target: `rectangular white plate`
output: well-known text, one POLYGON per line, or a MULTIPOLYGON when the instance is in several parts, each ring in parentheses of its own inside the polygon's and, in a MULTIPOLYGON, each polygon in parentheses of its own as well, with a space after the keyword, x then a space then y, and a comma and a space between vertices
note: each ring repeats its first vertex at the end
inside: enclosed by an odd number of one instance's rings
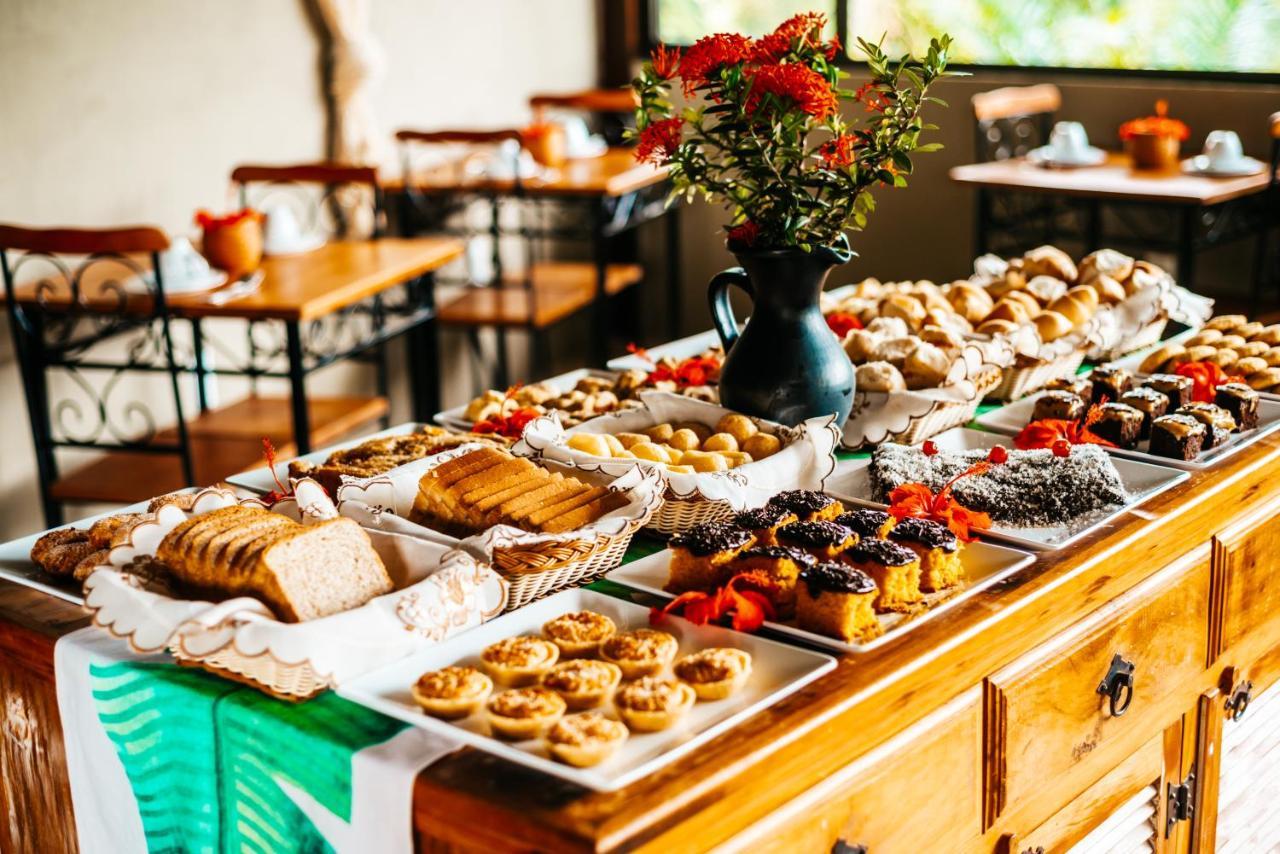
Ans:
MULTIPOLYGON (((900 636, 979 591, 1006 578, 1034 561, 1034 555, 1002 546, 979 541, 966 544, 961 555, 968 582, 961 588, 925 595, 929 608, 915 615, 883 614, 878 616, 884 632, 880 637, 865 643, 850 643, 801 629, 792 624, 766 621, 764 626, 771 631, 842 653, 870 651, 900 636)), ((611 581, 669 600, 674 596, 662 589, 668 577, 670 550, 665 550, 621 566, 606 576, 611 581)))
MULTIPOLYGON (((1259 419, 1257 428, 1243 433, 1233 433, 1227 442, 1202 453, 1194 460, 1187 461, 1154 455, 1147 452, 1149 443, 1145 440, 1138 443, 1136 449, 1106 448, 1111 455, 1192 471, 1206 469, 1280 428, 1280 401, 1263 396, 1259 401, 1259 419)), ((1041 392, 994 410, 977 419, 977 423, 986 429, 1011 436, 1016 435, 1031 420, 1036 400, 1041 396, 1041 392)))
MULTIPOLYGON (((50 531, 46 530, 0 545, 0 578, 30 588, 38 590, 73 604, 82 605, 84 600, 80 583, 72 579, 60 580, 45 573, 30 560, 30 552, 36 541, 50 531)), ((86 530, 97 521, 108 516, 126 513, 144 512, 149 504, 148 500, 63 525, 53 530, 69 527, 86 530)), ((184 492, 194 491, 190 488, 179 491, 184 492)))
MULTIPOLYGON (((612 372, 588 368, 580 368, 548 379, 544 381, 560 391, 565 392, 572 390, 580 379, 589 376, 593 377, 612 378, 616 375, 612 372)), ((433 417, 436 423, 447 428, 467 433, 474 426, 472 422, 464 417, 467 405, 462 405, 438 413, 433 417)))
MULTIPOLYGON (((653 360, 669 357, 679 360, 699 355, 710 348, 721 344, 718 334, 715 330, 708 330, 646 349, 649 358, 653 360)), ((649 370, 653 367, 650 361, 636 354, 629 354, 609 360, 606 364, 609 369, 617 371, 634 369, 649 370)))
MULTIPOLYGON (((996 525, 980 534, 984 537, 1035 550, 1057 550, 1069 545, 1103 527, 1125 512, 1189 478, 1186 472, 1116 456, 1113 462, 1131 499, 1127 504, 1086 514, 1062 525, 1034 527, 1009 527, 996 525)), ((826 482, 825 491, 834 496, 855 504, 883 509, 887 505, 874 501, 869 474, 869 458, 842 461, 826 482)), ((1002 435, 964 428, 955 428, 932 438, 940 450, 953 451, 988 449, 998 444, 1011 447, 1009 438, 1002 435)))
POLYGON ((795 691, 835 666, 831 656, 715 626, 696 626, 680 618, 667 618, 660 627, 680 640, 680 656, 711 646, 736 647, 752 654, 752 676, 742 689, 725 700, 696 704, 676 726, 658 733, 633 733, 611 758, 593 768, 577 769, 552 760, 540 741, 506 742, 490 736, 482 712, 457 722, 444 721, 423 714, 410 696, 410 687, 422 673, 450 665, 477 665, 480 652, 491 643, 511 636, 539 633, 543 623, 562 614, 587 609, 612 618, 622 631, 649 626, 649 608, 617 598, 583 589, 573 589, 545 598, 350 682, 337 689, 341 697, 520 764, 572 782, 589 789, 604 791, 615 790, 651 773, 795 691))
MULTIPOLYGON (((321 463, 333 452, 344 449, 354 447, 368 440, 416 432, 424 425, 420 422, 405 422, 376 433, 339 442, 294 459, 276 462, 274 469, 281 482, 287 485, 288 469, 291 462, 298 460, 310 463, 321 463)), ((264 467, 232 475, 225 478, 226 482, 259 494, 265 494, 277 488, 270 469, 264 467)))
MULTIPOLYGON (((1201 330, 1197 328, 1192 328, 1179 333, 1152 346, 1145 348, 1123 357, 1106 363, 1108 365, 1118 367, 1129 371, 1138 377, 1145 377, 1149 375, 1139 370, 1144 359, 1157 349, 1168 344, 1180 343, 1193 336, 1201 330)), ((1272 392, 1258 392, 1265 399, 1280 400, 1280 394, 1272 392)), ((1227 373, 1230 373, 1230 369, 1226 368, 1227 373)))

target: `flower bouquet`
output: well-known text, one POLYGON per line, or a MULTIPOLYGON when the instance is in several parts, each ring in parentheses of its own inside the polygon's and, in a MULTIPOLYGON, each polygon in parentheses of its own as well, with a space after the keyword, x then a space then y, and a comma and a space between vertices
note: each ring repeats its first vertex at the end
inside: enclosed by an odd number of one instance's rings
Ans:
POLYGON ((1189 128, 1184 122, 1167 117, 1167 102, 1162 99, 1155 103, 1155 115, 1131 120, 1122 124, 1119 129, 1120 139, 1124 142, 1136 168, 1158 170, 1174 168, 1178 163, 1181 143, 1189 137, 1189 128))

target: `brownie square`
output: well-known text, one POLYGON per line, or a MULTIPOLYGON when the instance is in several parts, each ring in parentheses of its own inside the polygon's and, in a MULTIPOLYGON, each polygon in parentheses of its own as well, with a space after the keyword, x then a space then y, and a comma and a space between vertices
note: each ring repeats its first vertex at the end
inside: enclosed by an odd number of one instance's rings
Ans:
POLYGON ((1257 391, 1242 383, 1231 383, 1217 386, 1214 403, 1231 413, 1240 432, 1257 428, 1258 418, 1259 395, 1257 391))
POLYGON ((1133 382, 1130 372, 1120 368, 1104 366, 1094 369, 1090 375, 1092 386, 1091 403, 1096 404, 1101 403, 1104 397, 1108 402, 1117 402, 1121 396, 1132 388, 1133 382))
POLYGON ((1166 396, 1169 400, 1168 410, 1171 412, 1181 408, 1191 401, 1191 397, 1194 383, 1191 378, 1173 374, 1153 374, 1143 383, 1143 387, 1152 389, 1166 396))
POLYGON ((1138 388, 1125 393, 1119 401, 1143 413, 1143 420, 1139 435, 1140 440, 1145 440, 1150 437, 1152 421, 1168 413, 1169 399, 1162 394, 1150 388, 1138 388))
POLYGON ((1190 416, 1176 414, 1159 417, 1153 423, 1148 453, 1158 456, 1187 461, 1195 459, 1200 453, 1208 432, 1204 424, 1190 416))
POLYGON ((1047 391, 1037 398, 1034 407, 1032 420, 1057 419, 1072 421, 1078 420, 1085 415, 1085 401, 1071 392, 1063 391, 1047 391))
POLYGON ((1144 417, 1141 411, 1131 406, 1121 403, 1107 403, 1100 408, 1100 415, 1090 428, 1093 433, 1121 448, 1132 449, 1138 442, 1144 417))

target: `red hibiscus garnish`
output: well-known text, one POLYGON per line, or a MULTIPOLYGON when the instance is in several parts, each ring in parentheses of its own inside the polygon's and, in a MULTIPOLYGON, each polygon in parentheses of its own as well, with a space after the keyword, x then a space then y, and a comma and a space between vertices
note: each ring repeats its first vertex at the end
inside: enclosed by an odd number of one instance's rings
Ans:
POLYGON ((895 488, 890 494, 889 512, 898 519, 913 517, 929 519, 945 525, 960 539, 967 542, 975 540, 972 529, 988 529, 992 526, 990 516, 984 512, 970 510, 951 498, 951 490, 955 483, 965 477, 982 475, 999 462, 988 459, 977 462, 950 480, 935 494, 924 483, 908 483, 895 488))
POLYGON ((923 443, 922 449, 925 456, 935 456, 939 451, 938 447, 933 440, 928 440, 923 443))
POLYGON ((1193 380, 1192 398, 1196 401, 1210 403, 1214 401, 1216 387, 1228 383, 1235 383, 1244 382, 1244 378, 1236 375, 1228 375, 1217 363, 1200 361, 1183 363, 1177 367, 1175 371, 1177 375, 1189 377, 1193 380))
POLYGON ((1069 445, 1094 444, 1106 447, 1116 447, 1113 443, 1097 435, 1090 429, 1101 416, 1101 404, 1107 399, 1103 397, 1101 402, 1090 407, 1084 419, 1075 421, 1060 419, 1042 419, 1031 422, 1018 433, 1014 440, 1015 447, 1021 450, 1046 449, 1053 449, 1056 443, 1063 441, 1069 445))
POLYGON ((776 612, 768 596, 763 592, 776 589, 776 582, 759 572, 737 573, 725 585, 711 592, 691 591, 681 594, 664 607, 650 609, 650 622, 657 625, 669 614, 678 614, 696 625, 723 621, 727 617, 733 629, 744 632, 754 632, 767 620, 776 619, 776 612))
POLYGON ((520 438, 526 426, 540 414, 530 407, 520 407, 508 413, 507 408, 522 385, 518 383, 507 389, 498 413, 475 423, 472 428, 472 432, 484 435, 495 434, 512 439, 520 438))
POLYGON ((279 478, 276 472, 277 451, 269 438, 264 436, 261 440, 267 465, 277 489, 265 494, 262 500, 269 505, 282 500, 293 494, 292 490, 285 486, 279 478))
POLYGON ((850 331, 864 328, 862 322, 853 314, 842 311, 834 311, 825 315, 826 324, 839 339, 844 339, 850 331))

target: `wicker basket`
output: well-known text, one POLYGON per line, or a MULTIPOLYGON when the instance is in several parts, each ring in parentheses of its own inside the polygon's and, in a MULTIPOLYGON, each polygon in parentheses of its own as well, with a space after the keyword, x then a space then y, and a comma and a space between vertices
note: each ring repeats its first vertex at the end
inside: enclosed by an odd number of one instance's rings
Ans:
POLYGON ((293 702, 303 701, 333 687, 332 679, 318 676, 309 661, 292 664, 281 662, 268 655, 251 657, 242 655, 231 646, 212 655, 195 657, 189 656, 175 645, 168 649, 180 665, 204 670, 225 679, 249 686, 282 700, 293 702))
POLYGON ((1145 325, 1133 335, 1127 337, 1119 344, 1107 350, 1092 351, 1088 354, 1091 359, 1103 362, 1118 359, 1126 355, 1151 346, 1160 341, 1168 322, 1167 318, 1160 318, 1145 325))
POLYGON ((1005 369, 1000 382, 993 390, 987 393, 987 397, 998 400, 1007 401, 1016 400, 1041 389, 1050 382, 1058 378, 1074 374, 1083 362, 1085 352, 1076 350, 1054 359, 1025 366, 1015 366, 1005 369))

